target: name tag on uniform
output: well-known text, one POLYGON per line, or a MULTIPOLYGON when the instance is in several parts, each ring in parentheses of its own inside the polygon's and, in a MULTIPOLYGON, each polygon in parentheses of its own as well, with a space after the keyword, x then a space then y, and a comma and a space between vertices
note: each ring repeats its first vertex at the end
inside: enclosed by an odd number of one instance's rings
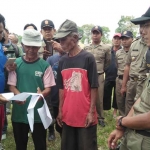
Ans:
POLYGON ((138 51, 138 49, 134 49, 131 51, 138 51))

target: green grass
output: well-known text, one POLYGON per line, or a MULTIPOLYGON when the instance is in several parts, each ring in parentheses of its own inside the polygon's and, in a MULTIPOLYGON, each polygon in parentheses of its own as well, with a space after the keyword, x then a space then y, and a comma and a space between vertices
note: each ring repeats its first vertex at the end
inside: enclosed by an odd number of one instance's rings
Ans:
MULTIPOLYGON (((112 116, 112 112, 111 110, 109 111, 105 111, 105 120, 106 126, 104 128, 98 125, 97 128, 97 136, 98 146, 99 150, 108 150, 107 143, 107 139, 110 133, 115 127, 115 118, 114 120, 112 116)), ((5 150, 15 150, 15 144, 13 136, 12 126, 11 124, 10 115, 7 115, 9 123, 8 124, 7 139, 2 141, 3 147, 4 145, 5 150)), ((52 142, 48 142, 47 140, 47 150, 60 150, 60 139, 59 134, 56 133, 56 140, 52 142)), ((34 150, 34 146, 32 141, 31 134, 29 137, 28 146, 28 150, 34 150)))

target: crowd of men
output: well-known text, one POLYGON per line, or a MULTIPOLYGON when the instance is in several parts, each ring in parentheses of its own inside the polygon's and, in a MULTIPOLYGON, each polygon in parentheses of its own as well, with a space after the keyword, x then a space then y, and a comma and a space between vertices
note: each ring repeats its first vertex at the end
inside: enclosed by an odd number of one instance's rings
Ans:
MULTIPOLYGON (((25 24, 21 44, 18 46, 18 38, 16 34, 9 32, 5 25, 5 18, 0 14, 0 93, 12 92, 16 95, 22 92, 41 93, 45 98, 49 107, 53 120, 48 130, 48 141, 55 140, 55 129, 60 134, 61 140, 61 150, 97 150, 97 123, 105 128, 105 121, 104 110, 109 110, 114 107, 112 117, 116 118, 116 129, 110 135, 108 139, 108 147, 114 150, 117 146, 117 141, 121 139, 120 150, 150 150, 150 89, 149 85, 150 79, 149 73, 150 69, 150 7, 143 16, 130 21, 136 25, 140 25, 140 37, 134 39, 132 31, 125 31, 121 33, 115 33, 112 40, 112 46, 102 43, 101 39, 103 35, 103 29, 99 26, 94 26, 91 30, 91 43, 82 49, 79 44, 79 40, 83 37, 79 35, 76 23, 70 20, 65 20, 57 31, 53 22, 47 19, 41 22, 41 33, 34 24, 25 24), (9 58, 16 58, 15 63, 5 65, 9 58), (117 109, 119 114, 117 118, 117 109)), ((30 101, 30 97, 22 101, 12 101, 12 108, 11 117, 14 139, 16 146, 16 150, 27 150, 28 136, 30 129, 27 114, 27 109, 30 101)), ((35 150, 47 150, 46 139, 46 130, 43 125, 37 109, 42 107, 44 102, 41 96, 34 108, 34 129, 32 135, 35 150)), ((0 139, 5 139, 7 130, 7 113, 10 113, 11 103, 0 94, 0 139)), ((4 148, 0 145, 0 150, 4 148)))

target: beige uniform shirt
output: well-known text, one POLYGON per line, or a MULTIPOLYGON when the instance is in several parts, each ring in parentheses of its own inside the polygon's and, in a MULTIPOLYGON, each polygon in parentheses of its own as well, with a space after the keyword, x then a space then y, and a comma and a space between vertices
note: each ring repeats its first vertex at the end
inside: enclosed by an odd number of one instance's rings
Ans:
POLYGON ((123 50, 125 49, 121 49, 117 51, 116 54, 116 61, 118 70, 117 74, 119 75, 123 75, 124 73, 124 69, 126 65, 126 60, 128 55, 128 51, 123 50))
POLYGON ((95 46, 96 45, 90 44, 89 46, 85 46, 84 49, 85 50, 93 54, 95 58, 97 66, 97 69, 98 73, 103 73, 105 68, 108 66, 109 66, 110 62, 111 55, 111 51, 109 46, 104 44, 101 42, 100 44, 95 46))
POLYGON ((130 77, 145 78, 146 74, 146 72, 144 72, 144 73, 140 71, 140 69, 142 65, 143 58, 145 53, 148 49, 147 45, 141 40, 143 39, 139 39, 135 41, 134 41, 131 46, 129 52, 126 62, 127 65, 130 65, 130 69, 129 74, 130 77))

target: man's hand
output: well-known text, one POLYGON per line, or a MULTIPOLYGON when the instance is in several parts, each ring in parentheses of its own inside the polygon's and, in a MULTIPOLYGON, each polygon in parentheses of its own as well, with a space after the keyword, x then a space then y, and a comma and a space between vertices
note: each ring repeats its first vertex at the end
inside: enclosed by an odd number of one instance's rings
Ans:
POLYGON ((0 105, 6 104, 8 101, 6 98, 1 95, 0 96, 0 105))
POLYGON ((108 142, 108 147, 112 149, 116 149, 117 145, 117 143, 118 139, 119 139, 123 136, 124 132, 123 130, 115 130, 109 135, 108 142))
MULTIPOLYGON (((42 92, 40 88, 38 86, 37 91, 37 93, 40 94, 42 94, 42 92)), ((40 96, 39 100, 40 100, 44 99, 40 96)))
POLYGON ((43 58, 46 60, 49 56, 53 55, 49 52, 51 51, 49 51, 45 49, 44 49, 43 54, 43 58))
POLYGON ((15 100, 15 101, 18 105, 22 105, 25 104, 26 100, 22 101, 19 101, 15 100))
POLYGON ((59 113, 56 119, 59 126, 62 127, 63 123, 62 122, 62 114, 59 110, 59 113))
POLYGON ((85 126, 86 128, 92 125, 93 124, 95 120, 94 119, 94 114, 92 113, 88 113, 88 114, 86 118, 85 126))
POLYGON ((123 97, 126 92, 127 88, 126 87, 122 87, 120 92, 123 97))
POLYGON ((60 44, 61 43, 59 43, 55 41, 51 40, 50 42, 51 42, 53 49, 61 53, 64 52, 60 44))
POLYGON ((14 64, 10 64, 6 66, 6 70, 9 71, 15 71, 17 67, 16 63, 12 63, 14 64))

